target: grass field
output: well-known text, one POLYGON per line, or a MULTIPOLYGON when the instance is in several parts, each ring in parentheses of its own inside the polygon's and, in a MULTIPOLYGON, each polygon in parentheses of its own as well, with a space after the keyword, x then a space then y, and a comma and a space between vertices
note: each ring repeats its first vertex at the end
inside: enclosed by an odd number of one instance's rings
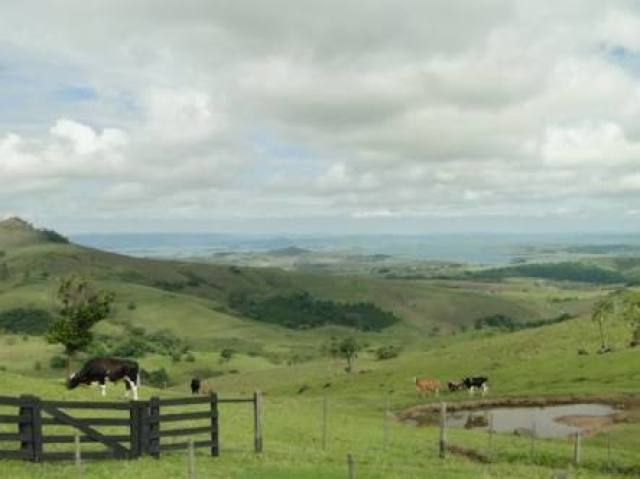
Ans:
MULTIPOLYGON (((583 439, 582 466, 567 477, 632 477, 640 475, 640 413, 633 407, 640 393, 640 349, 629 349, 630 326, 614 321, 607 330, 614 352, 598 356, 598 332, 587 313, 596 299, 607 292, 602 286, 515 277, 495 282, 461 280, 395 280, 341 276, 130 258, 65 244, 44 243, 25 233, 16 240, 4 242, 0 272, 0 311, 28 307, 54 310, 56 277, 80 271, 105 288, 116 292, 115 315, 98 325, 95 332, 109 336, 126 334, 126 324, 144 327, 146 331, 170 330, 190 345, 193 362, 153 353, 138 360, 146 370, 167 369, 171 378, 169 389, 142 388, 142 396, 187 396, 190 377, 207 377, 208 384, 222 396, 251 395, 256 389, 265 392, 264 453, 257 456, 252 451, 252 417, 247 405, 224 405, 221 409, 221 457, 214 459, 198 452, 198 478, 347 478, 346 455, 354 454, 359 478, 470 477, 549 478, 558 470, 569 471, 573 445, 567 440, 536 440, 532 451, 530 438, 496 433, 489 444, 487 432, 450 428, 449 443, 488 457, 486 464, 460 453, 437 458, 438 430, 433 427, 417 427, 394 418, 411 407, 438 399, 416 397, 412 376, 436 377, 446 382, 470 375, 489 375, 492 398, 574 395, 577 401, 604 395, 628 404, 626 421, 608 430, 583 439), (302 290, 338 302, 371 301, 401 318, 401 322, 380 332, 359 332, 335 325, 308 330, 292 330, 242 317, 228 307, 231 293, 283 294, 302 290), (561 323, 512 333, 473 329, 474 320, 490 314, 504 314, 521 321, 552 318, 566 312, 578 317, 561 323), (355 372, 346 374, 342 360, 328 357, 322 348, 330 339, 354 334, 365 346, 357 359, 355 372), (403 347, 398 358, 376 361, 373 350, 385 344, 403 347), (322 403, 328 400, 328 448, 322 450, 322 403), (220 350, 231 347, 237 352, 229 362, 220 362, 220 350), (393 417, 384 416, 387 396, 393 417), (580 348, 591 354, 578 355, 580 348)), ((60 346, 47 344, 42 337, 0 334, 0 395, 35 394, 45 398, 100 400, 95 389, 65 390, 62 370, 49 368, 50 357, 61 352, 60 346)), ((141 478, 187 477, 186 454, 173 453, 156 460, 87 463, 84 478, 136 477, 141 478)), ((68 477, 76 474, 72 465, 2 461, 0 477, 68 477)), ((449 402, 466 400, 465 393, 445 394, 440 398, 449 402)), ((123 386, 109 388, 109 399, 122 397, 123 386)))
MULTIPOLYGON (((416 374, 455 379, 465 374, 487 373, 492 381, 491 397, 573 394, 577 396, 638 394, 640 379, 640 351, 625 348, 629 331, 622 323, 611 328, 611 340, 617 351, 607 355, 577 356, 577 348, 597 349, 597 332, 587 317, 551 326, 508 334, 471 333, 447 338, 428 338, 421 347, 388 361, 376 361, 366 355, 357 362, 358 373, 347 374, 336 364, 325 359, 286 367, 257 362, 245 365, 248 371, 211 378, 209 382, 221 396, 247 395, 257 388, 265 392, 265 451, 258 457, 251 452, 251 414, 246 406, 225 404, 221 410, 222 457, 214 459, 198 453, 198 477, 228 477, 319 478, 346 477, 346 454, 352 453, 356 459, 360 477, 550 477, 554 470, 566 469, 572 456, 572 443, 567 440, 537 440, 532 458, 529 438, 503 434, 494 435, 490 452, 491 464, 481 464, 461 456, 451 455, 443 460, 437 458, 437 427, 418 428, 390 420, 387 448, 383 450, 384 392, 391 389, 391 409, 397 412, 419 403, 409 379, 416 374), (329 401, 328 451, 321 449, 321 422, 322 398, 326 393, 329 401), (303 384, 309 388, 303 393, 297 394, 303 384)), ((634 476, 640 468, 640 424, 636 422, 637 412, 631 411, 630 422, 618 425, 608 434, 599 434, 584 439, 583 464, 574 474, 578 477, 634 476), (615 473, 606 473, 608 439, 612 446, 615 473)), ((85 477, 186 477, 186 456, 176 452, 157 461, 145 459, 125 463, 87 462, 85 477)), ((0 391, 14 395, 25 392, 56 398, 97 398, 97 392, 88 388, 66 392, 59 378, 29 380, 28 387, 22 375, 7 372, 2 375, 0 391)), ((35 465, 4 461, 2 470, 11 477, 62 477, 73 472, 73 468, 62 465, 35 465)), ((450 429, 448 439, 454 444, 489 455, 487 433, 476 431, 450 429)), ((156 395, 167 396, 187 394, 187 383, 162 391, 144 387, 143 396, 156 395)), ((9 367, 25 359, 3 352, 2 360, 9 367)), ((441 397, 451 402, 466 399, 464 393, 441 397)), ((38 339, 32 338, 19 346, 37 349, 38 339)), ((109 396, 120 397, 122 390, 110 388, 109 396)), ((256 358, 238 358, 239 364, 256 358)), ((207 362, 207 355, 197 359, 207 362)))

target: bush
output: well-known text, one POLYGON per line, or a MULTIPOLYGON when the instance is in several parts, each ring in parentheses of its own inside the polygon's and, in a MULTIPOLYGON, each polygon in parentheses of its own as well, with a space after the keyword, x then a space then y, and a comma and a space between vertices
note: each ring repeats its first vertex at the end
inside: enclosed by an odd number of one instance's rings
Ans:
POLYGON ((185 356, 185 361, 188 362, 195 362, 195 356, 191 353, 187 353, 185 356))
POLYGON ((377 360, 384 360, 391 359, 397 357, 400 353, 401 349, 398 347, 393 345, 384 346, 380 347, 375 351, 375 355, 377 360))
POLYGON ((50 368, 55 369, 63 369, 66 367, 67 361, 65 357, 60 355, 56 355, 51 357, 49 364, 50 368))
POLYGON ((34 370, 39 371, 42 369, 42 366, 40 361, 36 361, 34 365, 34 370))
POLYGON ((127 304, 127 309, 130 310, 135 310, 137 307, 136 303, 133 301, 129 301, 127 304))
POLYGON ((169 384, 170 380, 169 376, 165 368, 161 368, 156 370, 148 371, 144 369, 141 370, 141 378, 144 384, 147 384, 153 387, 160 388, 164 388, 169 384))
POLYGON ((224 348, 220 353, 220 362, 229 362, 232 358, 235 353, 234 349, 228 348, 224 348))
POLYGON ((174 363, 180 362, 181 360, 181 353, 177 353, 177 352, 171 354, 171 358, 174 363))
POLYGON ((112 355, 120 357, 129 357, 136 358, 143 357, 146 353, 150 351, 148 344, 143 337, 136 336, 132 336, 117 344, 113 349, 111 353, 112 355))

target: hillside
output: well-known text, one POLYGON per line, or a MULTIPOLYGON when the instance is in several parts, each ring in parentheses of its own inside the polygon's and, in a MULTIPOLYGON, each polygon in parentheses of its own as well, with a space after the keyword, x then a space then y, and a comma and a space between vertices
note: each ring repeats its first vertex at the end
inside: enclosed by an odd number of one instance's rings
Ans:
MULTIPOLYGON (((55 278, 72 272, 81 273, 116 290, 123 318, 150 328, 174 327, 184 335, 195 331, 182 325, 187 310, 190 322, 214 325, 217 321, 232 322, 242 321, 252 327, 257 322, 243 319, 242 308, 233 308, 232 299, 243 295, 253 301, 264 301, 274 297, 282 299, 298 293, 309 293, 314 299, 341 303, 371 303, 382 312, 390 312, 401 320, 391 329, 408 332, 415 331, 451 330, 463 325, 470 325, 480 317, 501 313, 520 321, 547 319, 566 312, 579 312, 588 307, 595 293, 588 291, 579 292, 570 300, 561 304, 552 302, 549 298, 564 293, 551 285, 538 289, 538 295, 521 294, 527 288, 517 284, 493 288, 472 283, 439 281, 376 279, 364 276, 328 276, 319 274, 285 271, 275 268, 251 268, 225 265, 135 258, 64 243, 35 241, 42 230, 6 227, 0 230, 0 243, 5 244, 4 255, 0 260, 0 304, 6 307, 20 307, 26 304, 47 309, 51 307, 51 288, 55 278), (173 314, 153 317, 151 312, 172 303, 173 314), (196 297, 203 306, 198 314, 192 315, 192 301, 196 297), (125 306, 129 302, 138 303, 142 308, 129 311, 125 306)), ((10 220, 9 225, 23 225, 19 220, 10 220)))
POLYGON ((39 244, 56 243, 69 243, 66 238, 51 230, 45 229, 39 229, 19 218, 12 217, 0 222, 0 250, 7 248, 13 248, 39 244))

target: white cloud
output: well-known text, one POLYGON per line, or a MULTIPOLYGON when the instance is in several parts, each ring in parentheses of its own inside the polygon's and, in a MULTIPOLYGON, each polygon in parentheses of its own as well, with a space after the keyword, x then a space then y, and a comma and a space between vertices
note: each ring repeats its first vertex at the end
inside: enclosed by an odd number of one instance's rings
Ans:
MULTIPOLYGON (((198 0, 184 4, 166 0, 131 2, 69 2, 64 11, 51 2, 23 1, 0 5, 0 45, 21 61, 21 73, 32 63, 42 79, 36 87, 56 91, 71 78, 90 87, 97 97, 88 104, 54 101, 22 110, 18 105, 0 112, 0 196, 10 210, 39 208, 28 200, 36 192, 55 194, 57 205, 79 213, 185 217, 205 223, 217 217, 307 217, 332 215, 346 218, 521 215, 550 216, 579 214, 575 203, 588 204, 594 213, 623 212, 625 202, 640 200, 636 169, 640 156, 640 72, 633 59, 640 51, 640 11, 632 1, 585 0, 514 2, 508 0, 456 1, 327 1, 320 4, 287 0, 251 4, 198 0)), ((29 97, 29 81, 10 89, 29 97)), ((0 75, 0 90, 9 77, 0 75)))

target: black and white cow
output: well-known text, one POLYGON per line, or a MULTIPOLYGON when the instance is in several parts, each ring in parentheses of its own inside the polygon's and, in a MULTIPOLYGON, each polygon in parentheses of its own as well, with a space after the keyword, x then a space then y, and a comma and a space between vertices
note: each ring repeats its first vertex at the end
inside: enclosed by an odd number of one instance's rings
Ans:
POLYGON ((90 360, 85 364, 81 370, 71 375, 67 382, 68 389, 73 389, 80 384, 84 384, 89 385, 93 383, 98 383, 101 389, 102 397, 106 396, 106 380, 114 382, 122 379, 125 383, 125 396, 129 398, 129 392, 132 391, 134 400, 138 400, 139 368, 138 363, 134 361, 109 357, 98 357, 90 360))
POLYGON ((200 379, 196 378, 193 378, 191 381, 191 386, 190 384, 192 394, 198 394, 200 391, 201 383, 200 379))
POLYGON ((484 396, 488 390, 488 377, 467 377, 462 380, 465 387, 469 390, 469 394, 472 395, 474 394, 476 388, 482 389, 482 396, 484 396))

